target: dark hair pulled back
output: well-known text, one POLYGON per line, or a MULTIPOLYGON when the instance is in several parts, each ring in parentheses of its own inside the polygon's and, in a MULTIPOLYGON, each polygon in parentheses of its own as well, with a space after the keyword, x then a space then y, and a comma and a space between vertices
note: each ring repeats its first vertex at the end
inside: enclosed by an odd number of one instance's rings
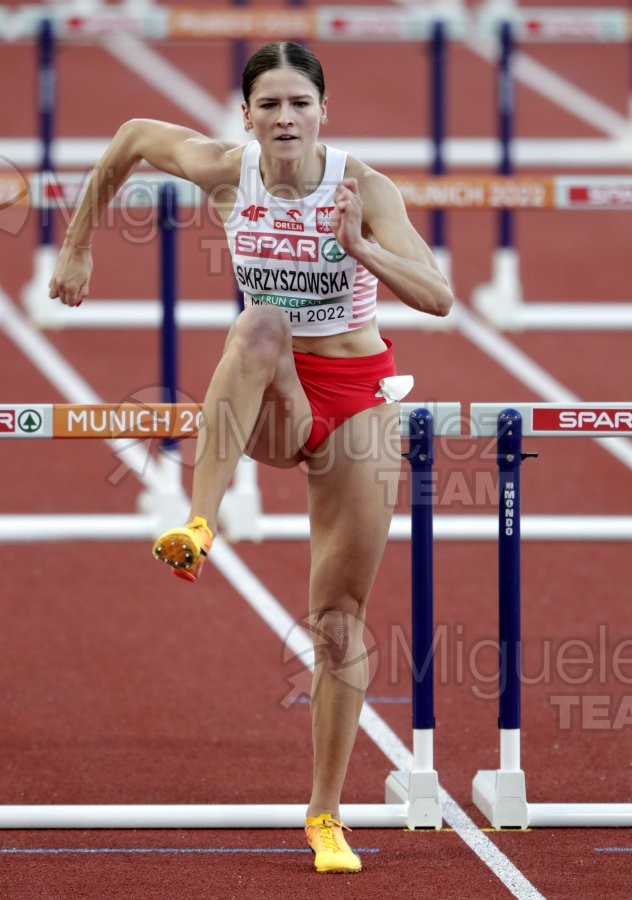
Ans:
POLYGON ((318 92, 320 102, 324 99, 325 89, 324 77, 321 65, 317 57, 303 46, 293 42, 286 41, 270 43, 262 47, 251 56, 244 69, 242 79, 242 89, 245 102, 248 104, 257 78, 265 72, 274 69, 285 67, 290 67, 300 72, 310 80, 318 92))

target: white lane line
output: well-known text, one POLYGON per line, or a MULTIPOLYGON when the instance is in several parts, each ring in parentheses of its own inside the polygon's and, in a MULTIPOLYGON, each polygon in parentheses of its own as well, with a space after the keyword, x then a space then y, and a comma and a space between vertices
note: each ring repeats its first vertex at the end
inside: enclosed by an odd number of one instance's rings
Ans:
MULTIPOLYGON (((312 647, 311 639, 287 611, 222 538, 217 536, 209 559, 232 586, 290 650, 304 660, 309 659, 312 647)), ((0 319, 7 335, 27 356, 45 377, 66 397, 77 402, 99 402, 99 396, 49 342, 46 337, 36 332, 15 309, 6 295, 0 289, 0 319)), ((442 789, 441 797, 444 805, 444 818, 466 844, 511 892, 519 900, 543 900, 542 896, 516 867, 476 825, 446 791, 442 789)), ((410 770, 413 756, 400 739, 374 709, 365 704, 360 719, 360 726, 375 744, 398 769, 410 770)))
POLYGON ((191 116, 197 119, 203 126, 204 133, 216 134, 225 116, 225 107, 207 91, 158 53, 142 41, 131 35, 121 34, 103 39, 103 47, 123 65, 131 70, 155 90, 161 93, 191 116))
MULTIPOLYGON (((457 301, 454 307, 456 328, 476 346, 502 368, 533 391, 545 401, 568 403, 581 402, 581 398, 564 385, 507 338, 493 329, 461 303, 457 301)), ((601 447, 632 470, 632 441, 626 437, 593 438, 601 447)))

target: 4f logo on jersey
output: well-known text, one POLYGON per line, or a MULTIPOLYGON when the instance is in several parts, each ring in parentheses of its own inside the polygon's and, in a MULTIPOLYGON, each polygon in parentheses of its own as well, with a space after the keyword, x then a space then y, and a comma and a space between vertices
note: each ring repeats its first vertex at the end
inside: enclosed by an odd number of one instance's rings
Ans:
POLYGON ((332 232, 331 221, 331 216, 335 208, 333 205, 329 207, 317 207, 316 212, 316 230, 320 233, 330 234, 332 232))
POLYGON ((243 256, 288 260, 313 262, 318 259, 318 242, 317 238, 290 234, 281 235, 272 233, 260 233, 238 232, 236 236, 236 253, 243 256))
POLYGON ((245 209, 241 213, 241 215, 249 219, 250 221, 255 223, 259 221, 260 218, 264 217, 269 208, 256 205, 251 205, 245 209))

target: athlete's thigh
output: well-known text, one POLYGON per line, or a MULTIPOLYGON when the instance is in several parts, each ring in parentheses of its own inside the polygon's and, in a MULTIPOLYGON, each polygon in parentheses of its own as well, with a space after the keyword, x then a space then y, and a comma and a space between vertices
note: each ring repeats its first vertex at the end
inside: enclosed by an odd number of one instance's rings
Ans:
POLYGON ((398 488, 401 466, 398 404, 383 404, 358 414, 337 429, 309 462, 309 504, 312 550, 312 604, 327 606, 333 598, 345 595, 358 602, 365 599, 373 583, 387 538, 398 488))
POLYGON ((302 458, 301 449, 309 436, 312 425, 312 415, 309 402, 297 374, 290 342, 287 347, 279 356, 274 378, 264 393, 259 414, 250 440, 246 447, 246 453, 254 459, 279 467, 289 467, 297 464, 302 458))

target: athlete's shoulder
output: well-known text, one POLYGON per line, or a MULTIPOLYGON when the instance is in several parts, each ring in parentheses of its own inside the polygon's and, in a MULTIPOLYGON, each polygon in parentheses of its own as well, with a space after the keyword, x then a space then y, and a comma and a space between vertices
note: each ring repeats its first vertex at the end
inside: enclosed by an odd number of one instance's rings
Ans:
POLYGON ((345 178, 352 178, 357 181, 359 193, 365 203, 369 200, 383 201, 390 197, 400 195, 398 190, 390 178, 355 157, 348 155, 345 169, 345 178))
POLYGON ((246 146, 217 140, 209 139, 199 147, 197 183, 206 191, 213 191, 223 186, 232 186, 237 187, 239 184, 243 154, 246 146))

